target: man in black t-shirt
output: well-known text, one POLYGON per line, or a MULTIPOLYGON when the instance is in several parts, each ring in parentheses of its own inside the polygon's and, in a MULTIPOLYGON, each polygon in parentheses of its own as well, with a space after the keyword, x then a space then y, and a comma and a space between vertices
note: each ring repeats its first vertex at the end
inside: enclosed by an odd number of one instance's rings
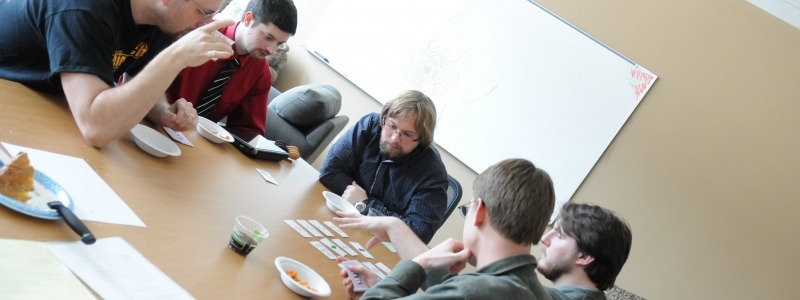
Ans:
POLYGON ((230 25, 232 21, 220 21, 206 24, 219 8, 222 0, 11 0, 0 2, 0 20, 4 21, 0 29, 0 78, 15 81, 38 90, 65 95, 77 124, 88 143, 96 147, 102 147, 124 135, 146 116, 159 125, 182 131, 193 127, 196 123, 196 112, 190 103, 180 100, 169 106, 164 97, 164 92, 179 72, 185 67, 201 65, 210 59, 225 58, 233 54, 225 39, 210 34, 219 28, 230 25), (118 88, 114 85, 124 72, 136 77, 118 88))

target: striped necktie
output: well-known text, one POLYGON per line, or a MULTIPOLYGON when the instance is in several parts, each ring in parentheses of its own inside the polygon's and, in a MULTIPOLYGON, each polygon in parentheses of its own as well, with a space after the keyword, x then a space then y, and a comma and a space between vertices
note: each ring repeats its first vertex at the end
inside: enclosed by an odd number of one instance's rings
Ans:
POLYGON ((206 117, 218 101, 234 70, 239 67, 240 64, 237 58, 233 58, 226 64, 215 79, 211 83, 208 90, 198 103, 196 110, 198 111, 198 115, 206 117))

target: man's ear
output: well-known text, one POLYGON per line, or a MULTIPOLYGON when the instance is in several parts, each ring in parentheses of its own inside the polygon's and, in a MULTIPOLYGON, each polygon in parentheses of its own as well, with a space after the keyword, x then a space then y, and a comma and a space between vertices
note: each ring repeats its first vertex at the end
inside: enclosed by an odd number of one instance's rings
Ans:
POLYGON ((475 202, 474 214, 475 216, 474 220, 474 224, 477 228, 478 227, 484 223, 486 221, 487 215, 485 204, 482 199, 478 197, 475 202))
POLYGON ((588 254, 581 252, 579 252, 576 260, 575 263, 576 264, 582 267, 586 267, 594 261, 594 257, 588 254))
POLYGON ((253 13, 250 11, 246 11, 243 18, 243 24, 247 27, 251 27, 251 26, 253 22, 253 13))

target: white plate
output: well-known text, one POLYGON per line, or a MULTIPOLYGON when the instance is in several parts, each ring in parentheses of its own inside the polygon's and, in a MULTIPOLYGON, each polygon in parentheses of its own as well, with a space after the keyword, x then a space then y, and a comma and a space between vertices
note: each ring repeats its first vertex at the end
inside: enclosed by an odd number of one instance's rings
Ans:
POLYGON ((196 128, 198 132, 202 136, 210 141, 215 143, 230 142, 228 143, 235 141, 232 135, 222 127, 210 120, 206 118, 202 117, 198 117, 198 122, 196 128))
POLYGON ((137 124, 131 131, 136 145, 149 154, 159 157, 164 157, 168 155, 173 156, 179 156, 181 152, 180 148, 171 140, 166 136, 151 128, 141 124, 137 124))
POLYGON ((315 296, 320 297, 328 297, 331 293, 331 289, 329 285, 322 276, 306 265, 288 257, 277 257, 275 260, 275 265, 279 272, 283 283, 292 291, 302 296, 309 297, 315 296), (297 272, 297 278, 303 280, 307 281, 310 287, 315 288, 313 290, 301 285, 289 276, 287 272, 293 270, 297 272))
MULTIPOLYGON (((23 203, 19 201, 0 194, 0 203, 11 209, 30 216, 45 219, 62 219, 57 211, 49 207, 47 203, 51 201, 59 201, 71 210, 74 210, 74 203, 65 190, 56 182, 49 177, 39 171, 35 171, 34 178, 34 190, 31 194, 32 198, 23 203)), ((4 165, 1 161, 0 168, 4 165)))
POLYGON ((340 196, 328 191, 323 191, 323 195, 326 199, 326 204, 329 209, 334 212, 339 211, 352 212, 356 213, 360 213, 355 207, 355 206, 350 203, 345 199, 340 196))

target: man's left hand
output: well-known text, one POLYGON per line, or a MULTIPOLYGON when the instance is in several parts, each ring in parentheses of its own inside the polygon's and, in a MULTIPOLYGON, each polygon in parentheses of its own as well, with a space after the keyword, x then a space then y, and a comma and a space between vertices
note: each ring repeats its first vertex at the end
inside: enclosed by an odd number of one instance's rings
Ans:
POLYGON ((366 191, 361 187, 353 180, 353 183, 346 188, 341 197, 345 199, 350 203, 355 205, 357 203, 368 199, 366 191))
POLYGON ((198 119, 196 110, 191 103, 182 98, 177 100, 165 110, 161 111, 158 119, 162 127, 167 127, 176 131, 185 131, 196 127, 198 119))
POLYGON ((470 250, 465 248, 464 244, 460 241, 450 238, 433 248, 415 257, 413 260, 421 266, 427 272, 434 269, 443 268, 447 268, 451 274, 456 274, 465 268, 467 262, 470 257, 470 250))

